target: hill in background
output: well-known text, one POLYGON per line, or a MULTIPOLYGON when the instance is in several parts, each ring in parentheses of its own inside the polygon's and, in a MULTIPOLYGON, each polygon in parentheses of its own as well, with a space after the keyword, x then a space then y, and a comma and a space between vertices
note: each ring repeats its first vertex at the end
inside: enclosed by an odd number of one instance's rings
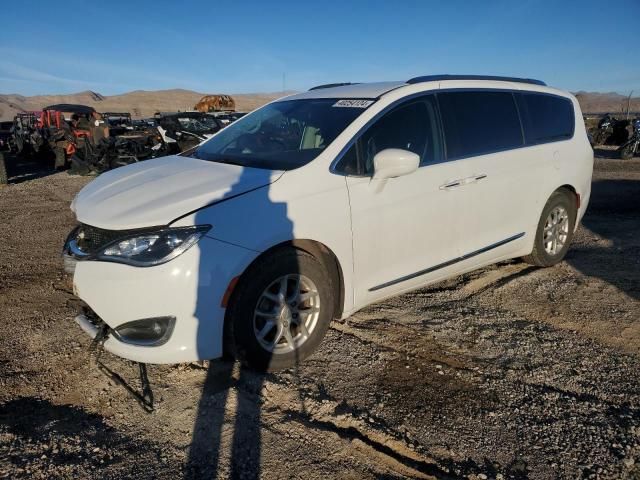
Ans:
MULTIPOLYGON (((59 103, 69 103, 89 105, 101 112, 130 112, 134 118, 151 117, 156 111, 189 111, 205 94, 183 89, 173 89, 156 91, 134 91, 118 95, 104 96, 96 92, 88 91, 66 95, 44 95, 27 97, 15 94, 0 94, 0 120, 11 120, 17 112, 35 110, 39 110, 48 105, 59 103)), ((595 93, 582 91, 575 94, 579 101, 584 113, 608 113, 618 114, 626 110, 627 100, 625 96, 615 93, 595 93)), ((233 94, 238 111, 250 111, 268 102, 293 92, 279 92, 275 93, 233 94)), ((631 112, 640 112, 640 97, 636 97, 631 100, 631 112)))
MULTIPOLYGON (((585 92, 581 91, 574 94, 580 103, 581 108, 584 113, 609 113, 619 115, 627 110, 627 96, 621 95, 617 93, 605 93, 585 92)), ((630 104, 630 112, 640 112, 640 97, 632 97, 630 104)))
MULTIPOLYGON (((95 92, 89 91, 66 95, 44 95, 27 97, 15 94, 0 95, 0 120, 11 120, 17 112, 24 111, 39 110, 49 105, 61 103, 81 104, 91 106, 100 112, 130 112, 134 118, 141 118, 150 117, 158 111, 183 111, 192 110, 194 106, 205 94, 183 89, 175 89, 171 90, 149 91, 134 91, 119 95, 105 96, 95 92)), ((277 93, 233 94, 238 111, 250 111, 268 102, 283 96, 292 92, 279 92, 277 93)))

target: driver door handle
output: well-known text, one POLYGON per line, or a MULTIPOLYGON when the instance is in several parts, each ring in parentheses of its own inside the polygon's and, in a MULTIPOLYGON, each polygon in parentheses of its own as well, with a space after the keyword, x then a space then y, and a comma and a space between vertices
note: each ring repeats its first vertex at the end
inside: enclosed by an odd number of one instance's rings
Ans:
POLYGON ((447 190, 455 188, 461 186, 463 183, 463 179, 458 179, 460 180, 455 180, 444 184, 439 187, 440 190, 447 190))

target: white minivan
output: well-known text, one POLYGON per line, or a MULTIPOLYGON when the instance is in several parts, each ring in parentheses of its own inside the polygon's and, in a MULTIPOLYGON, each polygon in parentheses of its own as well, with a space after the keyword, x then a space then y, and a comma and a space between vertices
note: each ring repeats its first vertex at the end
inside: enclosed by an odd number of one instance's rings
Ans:
POLYGON ((235 122, 189 152, 130 165, 103 174, 78 193, 71 206, 80 224, 70 234, 63 250, 68 271, 73 271, 74 291, 84 306, 75 321, 92 337, 100 336, 107 350, 131 360, 149 363, 168 363, 217 358, 227 354, 258 370, 288 368, 312 353, 320 343, 332 319, 343 318, 376 301, 406 292, 498 261, 518 257, 539 266, 551 266, 562 260, 589 201, 593 158, 578 103, 572 95, 535 80, 500 77, 438 75, 397 82, 325 85, 272 102, 235 122))

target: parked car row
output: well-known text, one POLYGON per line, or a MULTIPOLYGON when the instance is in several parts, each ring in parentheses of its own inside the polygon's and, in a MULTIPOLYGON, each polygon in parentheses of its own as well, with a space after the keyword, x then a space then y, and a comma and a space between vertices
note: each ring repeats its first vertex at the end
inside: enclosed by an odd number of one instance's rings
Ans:
MULTIPOLYGON (((42 111, 22 112, 17 114, 12 122, 1 122, 0 127, 0 151, 11 152, 11 158, 29 158, 52 164, 57 169, 69 168, 71 172, 79 174, 98 173, 131 163, 181 152, 195 146, 244 114, 237 112, 167 112, 157 113, 153 118, 134 120, 129 112, 112 112, 98 113, 91 106, 68 104, 58 104, 45 107, 42 111)), ((7 157, 0 155, 0 183, 6 183, 7 157)))

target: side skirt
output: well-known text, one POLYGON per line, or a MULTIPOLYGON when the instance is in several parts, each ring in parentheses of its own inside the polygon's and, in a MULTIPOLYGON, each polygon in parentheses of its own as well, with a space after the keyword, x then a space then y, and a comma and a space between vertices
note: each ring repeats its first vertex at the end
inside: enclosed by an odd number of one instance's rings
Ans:
POLYGON ((384 283, 370 288, 368 290, 372 292, 382 289, 435 271, 452 265, 471 258, 499 247, 523 237, 526 232, 522 232, 508 238, 464 255, 445 262, 411 274, 384 283))

